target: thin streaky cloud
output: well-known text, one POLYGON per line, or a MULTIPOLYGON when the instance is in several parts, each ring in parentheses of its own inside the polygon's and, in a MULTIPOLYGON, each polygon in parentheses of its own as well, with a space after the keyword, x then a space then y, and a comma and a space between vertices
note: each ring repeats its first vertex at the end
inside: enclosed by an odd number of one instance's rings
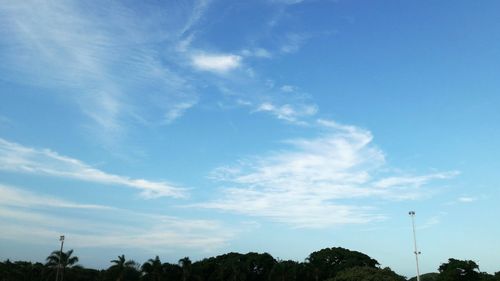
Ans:
POLYGON ((141 179, 136 179, 124 176, 107 173, 91 166, 77 159, 61 155, 53 151, 46 149, 39 149, 28 147, 2 139, 0 137, 0 170, 14 172, 36 174, 49 176, 67 178, 102 184, 108 184, 126 186, 141 190, 141 195, 146 198, 169 197, 180 198, 186 196, 186 189, 164 182, 141 179))
POLYGON ((419 187, 427 183, 432 180, 439 179, 446 179, 454 177, 460 173, 457 171, 450 171, 452 172, 439 173, 431 174, 423 176, 419 176, 415 177, 415 176, 402 177, 400 176, 384 178, 374 183, 374 186, 380 188, 387 188, 401 186, 410 186, 419 187))
POLYGON ((0 184, 0 205, 8 206, 23 207, 32 207, 30 208, 39 207, 62 208, 85 209, 94 209, 98 210, 113 209, 109 206, 90 204, 82 204, 61 199, 54 197, 32 192, 15 187, 7 185, 0 184))
MULTIPOLYGON (((290 145, 289 149, 272 152, 267 155, 240 161, 240 164, 219 167, 212 172, 209 178, 232 187, 221 189, 222 197, 206 203, 197 204, 198 207, 234 212, 252 216, 264 217, 274 221, 288 224, 295 227, 322 228, 341 224, 366 223, 382 220, 386 218, 384 211, 374 207, 377 201, 417 199, 425 193, 424 185, 430 185, 434 179, 447 179, 456 176, 457 172, 446 172, 421 176, 405 176, 405 182, 411 182, 413 185, 403 187, 385 183, 385 188, 380 188, 380 182, 384 182, 384 178, 378 175, 386 168, 385 154, 373 144, 373 137, 370 131, 353 126, 342 125, 330 120, 318 120, 318 124, 326 130, 322 135, 311 138, 296 139, 285 141, 290 145), (370 203, 362 203, 356 199, 370 199, 370 203), (352 203, 345 203, 347 199, 352 203)), ((386 182, 395 183, 394 177, 386 176, 386 182)))
POLYGON ((18 241, 35 241, 39 244, 48 244, 61 233, 65 233, 75 247, 97 247, 101 248, 118 247, 133 247, 140 250, 157 251, 158 247, 170 250, 174 248, 210 250, 217 249, 227 244, 235 233, 217 221, 184 219, 173 217, 167 217, 160 219, 156 216, 147 217, 143 216, 134 216, 133 213, 116 210, 121 215, 126 215, 126 221, 111 220, 107 221, 100 220, 96 222, 91 219, 82 219, 76 216, 61 214, 51 214, 32 209, 17 209, 3 207, 0 202, 0 221, 2 225, 0 234, 3 238, 18 241))
POLYGON ((303 119, 315 115, 318 111, 317 105, 311 104, 290 104, 276 105, 270 102, 264 102, 257 107, 255 111, 258 112, 267 112, 271 114, 279 119, 288 121, 294 123, 303 123, 303 119))
POLYGON ((254 48, 252 49, 245 49, 241 51, 241 55, 245 56, 246 57, 266 58, 272 58, 272 56, 271 52, 263 48, 254 48))
POLYGON ((193 7, 192 12, 189 16, 184 26, 181 30, 181 35, 182 35, 186 33, 192 29, 200 20, 206 12, 206 11, 209 7, 211 0, 197 0, 196 2, 195 0, 193 7))
POLYGON ((268 1, 271 3, 275 3, 289 5, 293 5, 298 4, 304 2, 304 0, 272 0, 268 1))
POLYGON ((284 86, 280 87, 280 90, 284 92, 292 92, 296 91, 296 87, 295 87, 291 85, 282 85, 284 86))
POLYGON ((281 52, 286 54, 290 54, 298 52, 309 37, 310 36, 308 36, 304 34, 294 33, 288 33, 285 38, 284 43, 281 47, 280 50, 281 52))
POLYGON ((460 197, 456 200, 460 203, 469 203, 477 201, 479 199, 476 197, 467 196, 463 196, 461 197, 460 197))
POLYGON ((237 232, 228 228, 219 221, 202 219, 188 219, 164 215, 144 213, 132 210, 93 205, 88 205, 72 202, 53 196, 4 185, 0 185, 0 222, 2 226, 0 232, 1 238, 19 241, 35 241, 39 244, 45 244, 50 243, 57 233, 65 233, 72 241, 72 245, 79 247, 130 247, 132 244, 135 249, 154 251, 160 247, 165 249, 182 248, 199 249, 206 251, 217 249, 227 244, 237 232), (72 208, 76 210, 70 212, 55 213, 51 210, 59 208, 72 208), (99 216, 97 220, 92 216, 99 216))
POLYGON ((193 7, 183 7, 183 11, 165 17, 165 11, 150 7, 140 11, 116 2, 101 5, 87 4, 93 7, 88 7, 77 1, 53 1, 49 3, 42 3, 34 1, 7 2, 0 9, 0 32, 3 49, 0 58, 3 62, 0 68, 11 74, 4 79, 17 81, 22 77, 22 83, 51 89, 55 96, 69 100, 79 105, 83 114, 99 127, 98 137, 112 140, 126 133, 130 125, 145 119, 152 123, 164 124, 163 116, 166 116, 168 123, 181 116, 190 107, 196 104, 196 92, 186 75, 172 71, 176 56, 164 51, 152 43, 163 41, 170 45, 176 44, 183 28, 191 26, 199 19, 209 1, 200 1, 193 7), (171 17, 177 17, 181 23, 186 14, 192 14, 188 23, 182 27, 171 17), (102 18, 101 14, 110 14, 102 18))

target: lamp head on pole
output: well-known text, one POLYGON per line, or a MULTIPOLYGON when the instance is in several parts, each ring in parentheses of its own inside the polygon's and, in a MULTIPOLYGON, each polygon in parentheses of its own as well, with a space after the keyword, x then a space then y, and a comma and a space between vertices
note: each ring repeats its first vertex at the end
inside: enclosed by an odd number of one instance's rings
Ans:
POLYGON ((412 216, 416 214, 415 213, 414 211, 410 211, 409 214, 410 215, 412 216))
POLYGON ((66 236, 62 235, 60 237, 60 241, 64 241, 65 237, 66 236))

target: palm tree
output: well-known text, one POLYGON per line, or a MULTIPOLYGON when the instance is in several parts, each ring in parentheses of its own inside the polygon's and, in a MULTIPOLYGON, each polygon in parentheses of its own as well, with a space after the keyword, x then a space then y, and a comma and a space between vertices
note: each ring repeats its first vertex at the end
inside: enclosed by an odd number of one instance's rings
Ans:
POLYGON ((191 272, 191 267, 192 263, 189 257, 185 257, 179 260, 179 264, 182 268, 183 276, 183 281, 187 281, 189 279, 191 272))
POLYGON ((160 281, 162 276, 162 271, 163 269, 162 264, 158 256, 156 256, 155 259, 150 259, 145 263, 142 265, 141 269, 144 274, 144 276, 145 280, 158 281, 160 281))
POLYGON ((61 281, 63 280, 64 272, 67 267, 69 268, 74 266, 79 260, 77 256, 72 256, 73 250, 72 248, 71 250, 70 250, 66 252, 62 252, 58 250, 52 252, 46 259, 46 266, 56 269, 60 266, 61 272, 61 281))
POLYGON ((118 281, 122 281, 127 270, 133 268, 135 264, 135 262, 131 260, 126 261, 125 257, 126 256, 122 255, 117 257, 119 258, 115 260, 111 260, 112 263, 115 263, 108 270, 116 272, 117 276, 118 276, 116 280, 118 281))

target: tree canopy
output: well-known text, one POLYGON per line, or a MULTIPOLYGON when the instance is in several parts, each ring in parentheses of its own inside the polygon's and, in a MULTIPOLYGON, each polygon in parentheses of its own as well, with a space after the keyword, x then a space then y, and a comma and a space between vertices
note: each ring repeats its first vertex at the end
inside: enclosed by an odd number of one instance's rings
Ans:
MULTIPOLYGON (((105 270, 88 269, 77 265, 79 258, 73 254, 73 250, 65 252, 54 251, 47 258, 45 264, 20 261, 13 262, 9 260, 0 263, 0 281, 50 281, 55 279, 55 270, 61 260, 61 269, 64 269, 64 280, 71 281, 405 281, 406 278, 396 273, 387 267, 381 268, 376 260, 363 253, 338 247, 332 247, 313 252, 302 262, 289 260, 277 260, 267 253, 259 253, 251 252, 244 254, 233 252, 192 262, 189 257, 180 258, 177 263, 163 263, 158 255, 150 259, 141 265, 121 255, 110 261, 110 266, 105 270)), ((500 272, 489 274, 485 272, 480 272, 478 264, 469 260, 460 260, 451 258, 446 262, 440 265, 437 273, 429 273, 421 275, 421 281, 500 281, 500 272)))

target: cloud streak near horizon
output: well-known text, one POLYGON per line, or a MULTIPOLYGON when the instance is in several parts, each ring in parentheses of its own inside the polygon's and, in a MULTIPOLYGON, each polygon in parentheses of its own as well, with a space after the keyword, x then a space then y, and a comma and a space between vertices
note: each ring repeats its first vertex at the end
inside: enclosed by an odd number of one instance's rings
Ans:
POLYGON ((27 240, 35 240, 39 243, 51 244, 53 239, 62 233, 71 239, 73 247, 113 247, 134 248, 144 250, 157 251, 160 246, 167 249, 178 248, 191 248, 209 251, 219 248, 227 243, 235 233, 216 220, 191 219, 162 215, 155 215, 106 206, 77 203, 52 196, 32 192, 15 187, 0 184, 0 221, 2 225, 0 232, 2 238, 20 241, 27 240), (50 211, 63 208, 76 210, 71 212, 54 213, 50 211), (98 220, 92 219, 98 216, 98 220))
POLYGON ((76 159, 61 155, 53 151, 46 149, 37 149, 20 145, 0 138, 0 170, 11 172, 23 173, 73 179, 81 181, 92 182, 100 184, 117 185, 130 187, 141 190, 141 195, 145 198, 152 198, 165 197, 181 198, 187 195, 185 189, 165 182, 140 179, 136 179, 128 177, 104 172, 76 159))

